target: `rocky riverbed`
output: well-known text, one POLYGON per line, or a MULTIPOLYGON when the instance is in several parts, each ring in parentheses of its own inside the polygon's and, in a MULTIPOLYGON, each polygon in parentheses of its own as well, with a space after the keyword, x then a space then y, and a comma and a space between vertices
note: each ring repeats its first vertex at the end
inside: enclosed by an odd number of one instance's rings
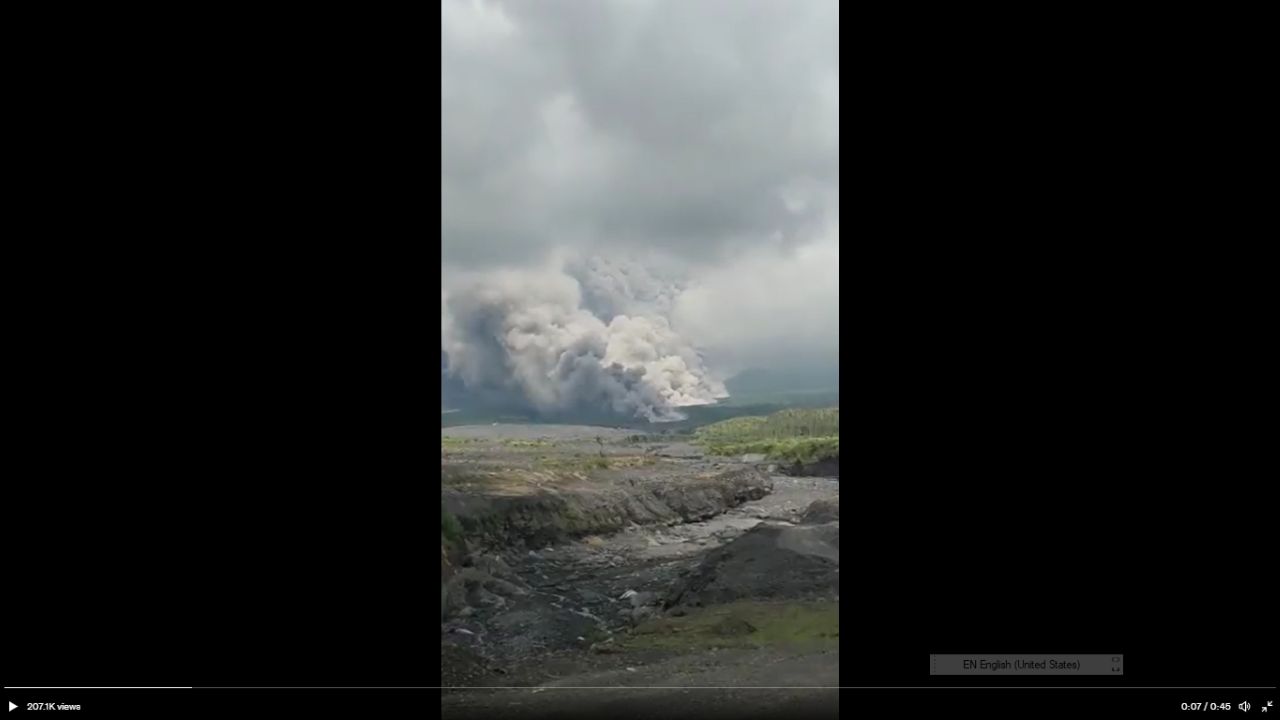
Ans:
MULTIPOLYGON (((681 447, 675 457, 662 457, 616 433, 607 438, 595 428, 544 432, 524 427, 514 442, 495 429, 450 429, 467 440, 454 442, 454 466, 446 459, 445 506, 455 512, 468 535, 442 578, 446 603, 441 629, 442 685, 461 689, 445 692, 444 707, 456 717, 565 711, 567 701, 579 711, 618 701, 619 695, 569 695, 568 687, 636 687, 635 703, 655 702, 654 686, 697 695, 687 706, 709 701, 713 693, 688 688, 783 686, 798 688, 799 701, 836 704, 813 688, 838 686, 839 580, 839 480, 832 478, 767 475, 756 466, 704 458, 681 447), (543 472, 560 463, 574 469, 543 472)), ((742 717, 769 704, 757 700, 740 708, 742 717)))

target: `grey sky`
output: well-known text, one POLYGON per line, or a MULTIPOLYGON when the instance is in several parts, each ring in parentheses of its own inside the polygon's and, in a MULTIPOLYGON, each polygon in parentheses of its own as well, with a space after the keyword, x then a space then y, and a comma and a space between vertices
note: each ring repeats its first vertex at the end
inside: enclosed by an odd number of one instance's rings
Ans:
MULTIPOLYGON (((635 286, 651 296, 641 306, 652 313, 656 297, 672 329, 705 353, 712 368, 731 372, 744 366, 791 362, 799 357, 834 361, 838 345, 839 164, 838 157, 838 3, 832 0, 526 0, 518 2, 447 0, 443 3, 442 134, 442 236, 445 279, 513 268, 546 273, 550 257, 563 257, 579 268, 587 257, 601 256, 623 267, 638 260, 659 280, 604 281, 609 287, 635 286)), ((600 281, 586 281, 584 302, 602 301, 600 281)))

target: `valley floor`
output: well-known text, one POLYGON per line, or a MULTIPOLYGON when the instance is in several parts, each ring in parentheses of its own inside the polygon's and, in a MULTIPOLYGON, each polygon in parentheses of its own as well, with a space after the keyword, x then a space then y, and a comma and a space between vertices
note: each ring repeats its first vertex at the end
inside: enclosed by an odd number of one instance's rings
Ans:
MULTIPOLYGON (((466 602, 455 601, 441 629, 444 708, 449 717, 611 717, 632 712, 657 717, 707 716, 766 717, 785 707, 838 714, 836 690, 839 681, 838 544, 838 479, 772 476, 772 492, 700 520, 644 525, 629 523, 621 530, 539 547, 492 547, 472 552, 455 583, 466 602), (817 501, 834 502, 835 514, 811 522, 803 512, 817 501)), ((708 469, 705 460, 694 456, 671 460, 659 470, 668 475, 674 462, 691 473, 708 469)), ((532 439, 531 430, 522 429, 519 438, 532 439)))

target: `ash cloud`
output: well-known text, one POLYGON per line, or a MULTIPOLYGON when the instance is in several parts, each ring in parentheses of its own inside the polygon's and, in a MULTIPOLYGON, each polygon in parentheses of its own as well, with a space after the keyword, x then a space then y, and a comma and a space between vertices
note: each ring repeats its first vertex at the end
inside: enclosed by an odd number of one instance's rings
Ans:
POLYGON ((446 259, 473 268, 498 262, 541 262, 549 248, 568 244, 588 254, 610 256, 617 251, 655 248, 692 261, 718 263, 758 244, 804 245, 828 208, 803 198, 838 189, 838 3, 833 0, 539 0, 535 1, 444 0, 442 20, 442 229, 446 259))
POLYGON ((709 372, 697 350, 674 331, 665 317, 658 314, 624 314, 614 311, 624 305, 633 312, 646 306, 646 298, 633 298, 625 288, 609 287, 605 277, 591 271, 591 264, 579 264, 574 269, 582 277, 594 278, 617 293, 593 311, 584 305, 581 281, 559 267, 537 271, 509 270, 464 275, 454 280, 444 295, 441 344, 446 357, 446 376, 460 380, 469 391, 507 394, 543 414, 604 407, 618 414, 659 422, 683 419, 680 408, 711 403, 727 396, 723 383, 709 372))
POLYGON ((781 369, 835 364, 838 351, 839 169, 838 3, 834 0, 442 0, 442 262, 447 292, 441 338, 449 367, 445 388, 513 400, 548 413, 585 406, 657 419, 673 418, 682 407, 714 401, 724 390, 718 379, 751 368, 781 369))

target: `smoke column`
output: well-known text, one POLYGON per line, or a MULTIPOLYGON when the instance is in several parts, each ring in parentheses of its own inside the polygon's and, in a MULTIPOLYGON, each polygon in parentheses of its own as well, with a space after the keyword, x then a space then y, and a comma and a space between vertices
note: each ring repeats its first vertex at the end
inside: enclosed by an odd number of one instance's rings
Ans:
POLYGON ((446 278, 442 322, 442 348, 447 358, 446 373, 470 389, 514 396, 541 413, 549 413, 578 409, 601 409, 658 422, 683 419, 679 408, 712 403, 729 396, 723 384, 709 373, 697 351, 671 328, 664 314, 675 288, 655 279, 641 268, 598 261, 560 263, 543 271, 503 271, 446 278))

